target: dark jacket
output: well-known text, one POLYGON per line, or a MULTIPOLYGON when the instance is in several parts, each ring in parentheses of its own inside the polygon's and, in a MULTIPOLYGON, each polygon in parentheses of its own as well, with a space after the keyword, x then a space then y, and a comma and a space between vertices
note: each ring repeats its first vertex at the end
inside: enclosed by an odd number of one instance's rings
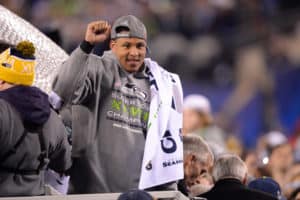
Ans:
POLYGON ((227 178, 229 179, 225 179, 219 180, 211 190, 205 193, 200 195, 200 197, 203 197, 208 199, 209 200, 239 200, 276 200, 276 198, 266 193, 265 193, 248 188, 239 181, 239 180, 235 179, 227 178))
POLYGON ((37 88, 24 86, 17 86, 0 92, 0 141, 1 145, 0 150, 0 196, 14 196, 37 195, 42 195, 45 193, 44 188, 44 170, 47 166, 59 173, 65 172, 71 165, 71 150, 67 140, 66 130, 57 114, 50 108, 47 95, 37 88))

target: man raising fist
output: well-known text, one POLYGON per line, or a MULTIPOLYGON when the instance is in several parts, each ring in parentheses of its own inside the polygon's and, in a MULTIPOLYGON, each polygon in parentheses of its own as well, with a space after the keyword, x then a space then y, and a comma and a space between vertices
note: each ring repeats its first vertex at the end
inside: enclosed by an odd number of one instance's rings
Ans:
POLYGON ((177 115, 181 118, 181 111, 178 102, 182 102, 182 95, 180 81, 177 75, 165 71, 154 62, 149 59, 145 59, 147 46, 147 32, 143 22, 131 15, 119 17, 111 27, 108 22, 104 21, 91 22, 87 27, 85 39, 62 66, 55 83, 53 90, 61 99, 64 105, 71 103, 73 107, 72 112, 73 133, 72 137, 73 143, 72 156, 74 163, 71 172, 71 192, 80 193, 124 192, 130 189, 145 189, 149 188, 162 189, 174 189, 174 182, 182 177, 183 172, 182 161, 182 143, 180 137, 181 124, 180 120, 173 123, 169 122, 170 117, 177 115), (106 51, 102 57, 90 54, 95 44, 103 42, 110 37, 110 51, 106 51), (167 105, 164 120, 159 120, 160 110, 167 105), (163 102, 168 99, 169 103, 153 104, 153 112, 149 108, 155 95, 155 102, 163 102), (165 127, 174 126, 169 130, 155 131, 154 127, 165 127), (164 88, 169 88, 165 90, 170 94, 156 95, 164 88), (159 85, 155 76, 162 79, 159 85), (174 169, 181 169, 180 173, 175 173, 174 169), (172 142, 170 147, 163 142, 172 142), (163 173, 167 169, 170 173, 163 173), (176 114, 169 115, 172 111, 176 114), (161 98, 163 95, 169 98, 161 98), (146 145, 147 141, 152 145, 146 145), (165 175, 169 174, 170 178, 165 175))

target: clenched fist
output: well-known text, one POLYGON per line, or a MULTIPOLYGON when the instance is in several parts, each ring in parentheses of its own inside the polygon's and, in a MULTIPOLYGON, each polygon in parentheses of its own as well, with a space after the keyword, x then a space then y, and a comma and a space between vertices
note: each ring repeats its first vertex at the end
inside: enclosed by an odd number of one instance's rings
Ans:
POLYGON ((110 33, 111 27, 107 21, 95 21, 88 24, 85 36, 85 40, 91 44, 93 45, 104 41, 109 37, 110 33))

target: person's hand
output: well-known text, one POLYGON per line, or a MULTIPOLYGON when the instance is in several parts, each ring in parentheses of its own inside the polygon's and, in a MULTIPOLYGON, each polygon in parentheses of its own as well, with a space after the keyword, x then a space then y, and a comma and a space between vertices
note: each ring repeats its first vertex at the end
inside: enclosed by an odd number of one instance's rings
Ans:
POLYGON ((91 44, 93 45, 104 41, 109 37, 110 33, 111 27, 107 21, 95 21, 88 24, 85 36, 85 40, 91 44))

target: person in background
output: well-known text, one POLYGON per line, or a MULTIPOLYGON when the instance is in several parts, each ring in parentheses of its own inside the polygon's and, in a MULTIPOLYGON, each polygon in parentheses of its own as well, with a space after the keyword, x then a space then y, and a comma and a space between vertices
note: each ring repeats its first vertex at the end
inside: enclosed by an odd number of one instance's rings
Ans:
POLYGON ((268 172, 265 174, 261 174, 264 176, 269 176, 273 178, 277 181, 282 188, 287 184, 287 173, 291 168, 294 162, 293 153, 292 148, 288 141, 287 137, 282 133, 278 131, 271 131, 264 136, 265 141, 266 155, 264 158, 265 165, 264 166, 265 170, 264 171, 268 172))
POLYGON ((299 187, 293 191, 288 199, 289 200, 300 200, 300 187, 299 187))
POLYGON ((290 197, 290 196, 293 192, 299 188, 300 188, 300 163, 294 163, 293 165, 288 171, 286 175, 286 183, 282 188, 283 192, 286 197, 290 197))
POLYGON ((230 154, 226 153, 228 154, 223 154, 218 157, 215 162, 213 167, 212 174, 214 182, 214 187, 209 191, 199 196, 206 198, 210 200, 216 200, 222 199, 239 200, 241 199, 246 200, 276 200, 277 198, 265 193, 248 188, 245 184, 247 181, 247 168, 244 162, 236 154, 230 154))
POLYGON ((259 177, 260 175, 258 169, 260 162, 259 164, 259 159, 257 154, 255 150, 245 150, 242 154, 241 158, 245 163, 247 167, 248 171, 247 176, 248 174, 248 181, 252 181, 251 180, 259 177))
POLYGON ((153 197, 147 192, 143 190, 131 190, 126 192, 125 192, 121 194, 120 195, 117 200, 157 200, 153 197))
POLYGON ((248 187, 254 189, 270 194, 275 197, 279 200, 283 200, 287 199, 283 196, 282 191, 279 185, 275 180, 270 177, 262 177, 253 180, 249 182, 248 187))
POLYGON ((196 94, 192 94, 184 98, 183 121, 183 134, 195 134, 200 136, 206 141, 210 144, 210 143, 217 144, 222 150, 223 152, 226 148, 225 141, 225 133, 218 127, 214 123, 214 119, 212 114, 211 105, 209 100, 206 96, 196 94))
POLYGON ((195 135, 183 135, 184 155, 184 180, 179 181, 179 190, 185 195, 190 197, 194 197, 209 190, 213 186, 213 182, 211 174, 211 170, 213 165, 214 160, 214 156, 206 142, 199 136, 195 135))
POLYGON ((35 73, 35 59, 34 55, 35 49, 33 44, 28 41, 23 41, 14 46, 10 47, 0 54, 0 130, 1 134, 0 139, 1 144, 0 159, 0 196, 25 196, 44 195, 45 191, 44 172, 47 167, 61 174, 71 167, 71 148, 68 143, 65 128, 57 114, 50 107, 48 99, 48 95, 32 85, 35 73))

